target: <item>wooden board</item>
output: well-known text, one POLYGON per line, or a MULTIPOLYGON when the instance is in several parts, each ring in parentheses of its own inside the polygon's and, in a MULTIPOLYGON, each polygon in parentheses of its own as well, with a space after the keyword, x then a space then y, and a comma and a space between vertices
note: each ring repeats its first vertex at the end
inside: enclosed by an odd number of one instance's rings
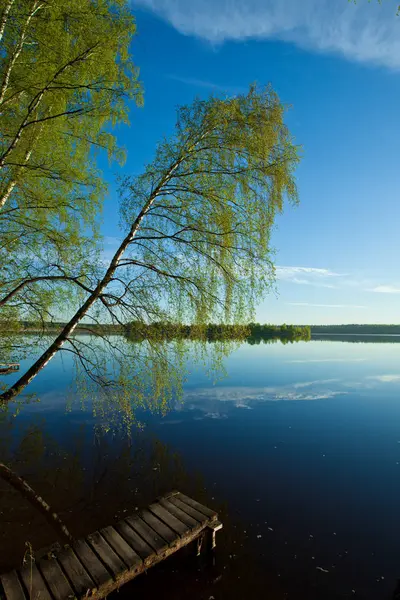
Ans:
POLYGON ((26 589, 31 600, 52 600, 50 594, 42 577, 36 565, 32 564, 28 565, 20 570, 20 574, 26 589))
POLYGON ((96 589, 96 585, 89 576, 86 570, 71 548, 66 548, 57 555, 57 559, 68 578, 78 597, 84 596, 89 591, 96 589))
POLYGON ((56 600, 64 600, 69 597, 73 598, 75 594, 70 584, 56 559, 41 560, 39 567, 44 580, 45 580, 53 598, 56 600))
POLYGON ((164 499, 160 499, 160 505, 167 509, 169 513, 173 515, 188 526, 192 531, 200 526, 199 522, 182 510, 168 500, 164 499))
POLYGON ((157 554, 161 553, 169 546, 163 538, 162 538, 140 518, 130 519, 132 518, 126 518, 128 523, 145 542, 155 550, 157 554))
POLYGON ((99 532, 95 532, 87 537, 87 541, 92 548, 113 575, 115 577, 122 573, 127 569, 123 562, 106 541, 99 532))
POLYGON ((169 497, 169 501, 176 506, 198 521, 198 523, 203 524, 210 520, 203 514, 199 512, 195 509, 181 501, 177 496, 169 497))
POLYGON ((0 576, 0 599, 11 600, 83 600, 89 597, 93 600, 101 600, 143 571, 171 555, 179 549, 196 540, 206 528, 212 529, 213 541, 215 537, 215 532, 222 526, 217 520, 215 512, 182 494, 176 492, 158 500, 138 515, 126 518, 115 525, 106 527, 89 535, 86 539, 78 540, 70 547, 65 547, 51 559, 45 558, 22 569, 0 576))
POLYGON ((130 569, 136 567, 142 563, 141 559, 138 555, 127 543, 116 530, 114 527, 110 526, 101 530, 100 532, 109 544, 124 562, 126 566, 130 569))
POLYGON ((183 537, 190 529, 189 527, 177 518, 172 514, 164 507, 160 504, 156 504, 150 505, 149 509, 153 514, 167 525, 167 526, 181 537, 183 537))
POLYGON ((120 521, 116 526, 117 530, 120 534, 129 544, 141 558, 142 560, 146 562, 146 560, 154 554, 153 548, 146 543, 130 526, 126 521, 120 521))
POLYGON ((172 543, 176 540, 177 536, 170 528, 161 521, 153 514, 149 510, 144 510, 141 514, 141 518, 155 531, 165 540, 169 543, 168 544, 172 543))
POLYGON ((198 511, 203 514, 210 519, 216 519, 218 514, 214 511, 208 508, 196 501, 181 493, 177 493, 177 498, 198 511))
POLYGON ((11 572, 0 576, 0 580, 4 590, 5 595, 8 600, 26 600, 25 594, 24 592, 16 570, 11 572))
POLYGON ((110 573, 94 552, 88 545, 85 540, 79 540, 73 544, 73 549, 78 558, 90 575, 97 587, 99 587, 109 582, 110 578, 110 573))

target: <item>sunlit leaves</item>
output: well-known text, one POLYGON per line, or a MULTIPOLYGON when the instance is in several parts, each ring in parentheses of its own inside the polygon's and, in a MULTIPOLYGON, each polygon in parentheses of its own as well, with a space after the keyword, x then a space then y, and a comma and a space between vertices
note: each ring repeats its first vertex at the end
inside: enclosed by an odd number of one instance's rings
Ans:
MULTIPOLYGON (((94 267, 96 261, 93 254, 98 238, 102 201, 107 188, 95 161, 98 152, 104 151, 110 159, 124 160, 124 153, 117 145, 112 126, 120 122, 128 123, 129 100, 141 102, 141 90, 129 48, 136 26, 126 0, 51 0, 47 3, 36 0, 7 0, 0 16, 1 49, 0 54, 0 300, 22 282, 30 281, 38 276, 95 276, 94 267)), ((47 320, 54 305, 70 303, 76 287, 69 279, 63 285, 50 278, 46 281, 28 283, 12 301, 13 307, 18 307, 22 319, 47 320)), ((0 321, 7 317, 0 311, 0 321)), ((82 279, 88 286, 91 280, 82 279)))

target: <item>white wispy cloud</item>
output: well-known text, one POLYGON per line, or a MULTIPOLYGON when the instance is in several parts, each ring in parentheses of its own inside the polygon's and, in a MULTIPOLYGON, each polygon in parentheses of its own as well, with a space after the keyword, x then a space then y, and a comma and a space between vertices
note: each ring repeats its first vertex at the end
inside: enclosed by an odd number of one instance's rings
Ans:
POLYGON ((294 266, 277 266, 275 270, 277 279, 281 281, 288 281, 295 284, 327 288, 336 288, 337 286, 332 282, 338 277, 343 277, 343 274, 332 271, 328 269, 321 268, 294 266))
POLYGON ((304 382, 300 382, 292 384, 293 389, 299 389, 307 387, 309 387, 317 385, 324 385, 332 383, 336 383, 339 381, 336 377, 331 379, 321 380, 308 381, 304 382))
POLYGON ((187 85, 204 88, 212 90, 216 92, 223 92, 231 94, 239 94, 244 93, 248 90, 246 88, 239 86, 226 86, 213 82, 205 80, 195 78, 191 77, 186 77, 173 74, 167 75, 168 79, 171 79, 187 85))
POLYGON ((375 2, 368 3, 362 0, 355 3, 343 0, 245 0, 157 0, 133 0, 133 5, 150 10, 169 23, 183 34, 195 36, 213 43, 222 43, 227 40, 268 39, 287 41, 306 49, 322 52, 339 54, 351 60, 382 65, 394 69, 400 68, 400 50, 399 19, 396 15, 397 1, 375 2))
POLYGON ((397 287, 393 285, 379 285, 375 287, 367 290, 365 291, 369 291, 377 293, 394 294, 399 294, 400 292, 400 287, 397 287))
POLYGON ((265 387, 253 387, 247 386, 211 388, 198 388, 185 393, 183 405, 177 407, 177 409, 200 410, 210 417, 219 418, 226 413, 227 407, 244 408, 250 408, 255 404, 266 402, 287 401, 305 401, 327 399, 342 395, 346 395, 348 391, 327 388, 325 384, 338 380, 320 380, 313 382, 297 383, 287 386, 265 387), (307 387, 314 388, 304 392, 298 390, 307 387))
POLYGON ((341 304, 322 304, 303 302, 288 302, 287 305, 296 306, 310 307, 327 308, 338 308, 336 309, 348 308, 363 309, 367 308, 367 307, 363 305, 341 304))
POLYGON ((312 359, 299 359, 286 361, 287 363, 296 364, 320 363, 335 363, 364 362, 367 360, 364 358, 338 358, 334 358, 312 359))
POLYGON ((382 375, 368 376, 367 379, 377 381, 384 383, 392 383, 399 382, 400 380, 400 374, 386 374, 382 375))

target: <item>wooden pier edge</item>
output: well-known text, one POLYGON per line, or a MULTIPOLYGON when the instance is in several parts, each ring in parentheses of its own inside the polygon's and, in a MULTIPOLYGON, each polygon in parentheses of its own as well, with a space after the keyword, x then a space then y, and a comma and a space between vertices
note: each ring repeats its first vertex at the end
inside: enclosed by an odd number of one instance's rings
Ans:
POLYGON ((52 558, 47 558, 0 576, 0 598, 6 600, 63 600, 90 598, 97 599, 104 598, 123 585, 197 539, 197 552, 214 550, 216 542, 216 532, 223 528, 216 512, 176 490, 159 498, 146 509, 122 520, 116 524, 97 531, 54 554, 52 558))

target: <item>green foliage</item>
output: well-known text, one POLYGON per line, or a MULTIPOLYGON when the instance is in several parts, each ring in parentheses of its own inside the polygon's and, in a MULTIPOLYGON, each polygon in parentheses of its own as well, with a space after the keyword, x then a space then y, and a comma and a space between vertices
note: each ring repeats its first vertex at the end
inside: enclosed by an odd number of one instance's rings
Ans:
POLYGON ((297 192, 293 174, 299 160, 299 150, 284 124, 284 108, 271 88, 259 89, 252 86, 247 94, 228 99, 210 98, 179 109, 175 135, 158 146, 155 158, 142 175, 123 182, 122 224, 131 224, 141 214, 140 228, 129 243, 122 263, 125 268, 116 297, 123 295, 125 304, 136 307, 128 320, 186 322, 201 326, 211 321, 245 323, 252 317, 255 305, 269 291, 274 279, 270 235, 275 215, 283 210, 284 200, 297 203, 297 192))
POLYGON ((284 123, 285 109, 272 89, 252 86, 247 94, 228 99, 212 98, 179 109, 175 134, 159 144, 154 159, 141 176, 122 182, 121 224, 125 234, 121 244, 93 290, 57 337, 27 371, 1 397, 5 402, 20 393, 60 349, 75 353, 77 366, 84 375, 80 387, 87 386, 84 397, 94 399, 97 412, 107 409, 110 424, 115 421, 112 413, 122 415, 127 425, 134 421, 134 408, 148 406, 164 411, 181 396, 181 387, 188 360, 203 360, 212 376, 221 365, 222 358, 238 342, 219 338, 209 349, 207 345, 207 325, 213 321, 235 327, 244 326, 253 315, 255 306, 275 283, 270 236, 276 214, 282 212, 286 200, 296 204, 297 194, 294 171, 299 161, 299 151, 284 123), (142 326, 158 323, 191 323, 197 342, 162 337, 155 325, 143 344, 134 344, 100 332, 90 340, 71 335, 83 319, 96 323, 125 324, 136 320, 142 326))
POLYGON ((139 342, 146 340, 165 340, 170 341, 181 339, 196 341, 233 341, 255 343, 266 340, 277 339, 284 341, 307 341, 311 339, 311 332, 310 327, 289 325, 276 326, 267 324, 253 323, 246 325, 231 325, 221 323, 217 324, 209 323, 202 327, 191 325, 158 322, 147 324, 137 321, 128 324, 125 329, 126 336, 129 340, 139 342))
POLYGON ((299 341, 309 341, 311 338, 311 330, 309 326, 283 325, 279 326, 267 324, 251 323, 249 324, 250 334, 248 341, 251 343, 261 343, 259 342, 274 339, 279 340, 283 343, 299 341))
MULTIPOLYGON (((129 53, 129 46, 135 31, 135 23, 125 0, 53 0, 46 2, 35 0, 4 0, 0 17, 0 237, 0 303, 16 307, 21 318, 49 319, 49 312, 58 304, 71 303, 80 284, 90 287, 96 275, 96 246, 102 201, 106 188, 96 162, 98 151, 105 151, 110 159, 122 160, 123 156, 110 129, 119 122, 128 123, 128 100, 141 101, 141 92, 136 68, 129 53)), ((0 319, 5 317, 0 305, 0 319)))

